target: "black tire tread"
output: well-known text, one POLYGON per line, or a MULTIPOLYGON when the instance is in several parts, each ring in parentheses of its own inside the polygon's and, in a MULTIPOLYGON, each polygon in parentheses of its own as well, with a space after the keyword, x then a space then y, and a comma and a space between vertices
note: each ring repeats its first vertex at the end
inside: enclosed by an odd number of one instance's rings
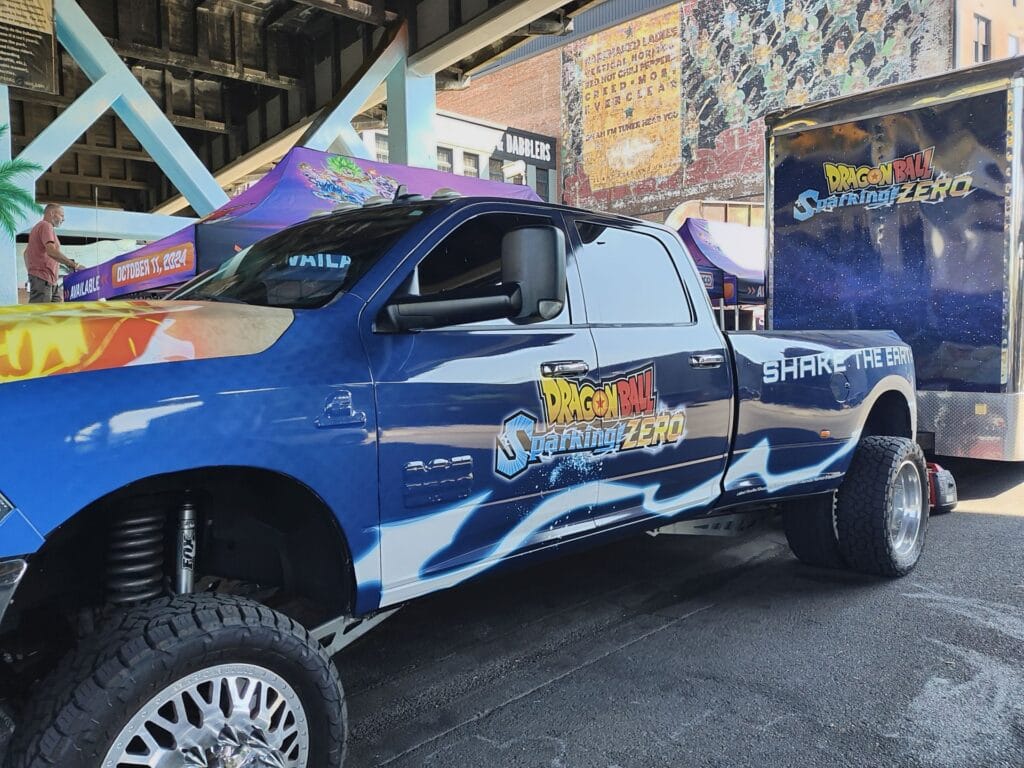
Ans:
POLYGON ((791 551, 802 562, 810 566, 822 568, 837 569, 846 568, 846 563, 839 548, 835 533, 834 520, 835 493, 825 495, 793 500, 785 503, 782 510, 784 531, 791 551))
MULTIPOLYGON (((921 490, 927 492, 927 472, 923 454, 919 446, 908 438, 885 436, 869 436, 860 441, 837 497, 836 518, 839 550, 851 569, 865 573, 889 577, 904 576, 912 570, 917 561, 908 565, 898 564, 891 549, 887 528, 887 515, 893 491, 891 479, 901 464, 908 459, 914 460, 925 479, 921 490)), ((925 510, 920 535, 924 539, 927 522, 927 510, 925 510)))
POLYGON ((170 670, 174 647, 186 641, 208 643, 216 632, 233 631, 244 645, 255 630, 268 630, 284 645, 301 651, 291 658, 320 679, 319 686, 327 704, 329 728, 337 746, 332 748, 330 767, 343 765, 347 724, 346 702, 336 668, 320 646, 298 622, 249 599, 228 595, 196 594, 156 600, 114 615, 105 626, 82 641, 37 688, 19 721, 32 729, 16 731, 7 765, 11 768, 43 768, 47 766, 77 766, 85 751, 103 747, 95 743, 97 735, 89 731, 93 714, 116 706, 118 686, 131 678, 135 665, 158 663, 170 670))

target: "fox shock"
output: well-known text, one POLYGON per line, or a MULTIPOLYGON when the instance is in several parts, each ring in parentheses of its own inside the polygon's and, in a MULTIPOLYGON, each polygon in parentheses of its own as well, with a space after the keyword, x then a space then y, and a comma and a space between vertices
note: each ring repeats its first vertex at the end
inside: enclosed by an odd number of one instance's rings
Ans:
MULTIPOLYGON (((167 558, 165 528, 167 518, 165 510, 155 507, 133 509, 116 520, 111 530, 107 561, 107 590, 109 602, 118 605, 131 605, 160 597, 166 593, 165 575, 167 558)), ((179 510, 177 524, 174 588, 179 595, 193 592, 196 551, 196 527, 197 513, 193 501, 185 500, 179 510)))
POLYGON ((178 594, 188 594, 192 592, 194 587, 194 574, 196 550, 196 511, 194 505, 190 500, 186 500, 179 513, 178 540, 176 570, 176 586, 178 594))

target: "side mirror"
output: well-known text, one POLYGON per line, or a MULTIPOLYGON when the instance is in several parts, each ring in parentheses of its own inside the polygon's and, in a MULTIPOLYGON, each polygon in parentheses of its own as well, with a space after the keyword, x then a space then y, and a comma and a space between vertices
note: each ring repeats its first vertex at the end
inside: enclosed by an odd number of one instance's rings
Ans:
POLYGON ((454 296, 442 298, 432 297, 408 297, 388 303, 376 324, 376 330, 387 332, 415 331, 503 318, 514 317, 518 311, 519 303, 518 287, 503 284, 484 291, 476 291, 470 295, 454 296))
POLYGON ((502 284, 506 286, 518 285, 522 305, 517 313, 509 318, 516 324, 528 324, 552 319, 560 314, 564 306, 566 293, 566 244, 563 232, 555 226, 530 226, 513 230, 505 234, 502 240, 502 284))
POLYGON ((555 226, 534 226, 512 230, 504 235, 501 242, 501 282, 497 285, 465 292, 453 292, 439 296, 406 296, 393 301, 386 306, 377 321, 376 330, 384 332, 414 331, 505 318, 517 324, 529 324, 558 317, 564 307, 566 291, 565 259, 566 249, 564 234, 555 226))

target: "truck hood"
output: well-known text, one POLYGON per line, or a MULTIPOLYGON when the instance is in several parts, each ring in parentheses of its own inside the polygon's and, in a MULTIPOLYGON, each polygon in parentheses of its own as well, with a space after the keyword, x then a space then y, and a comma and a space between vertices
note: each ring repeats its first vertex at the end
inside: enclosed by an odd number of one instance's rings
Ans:
POLYGON ((57 375, 130 366, 255 354, 265 351, 279 339, 291 324, 294 316, 291 310, 234 304, 178 301, 116 301, 0 307, 0 384, 57 375))

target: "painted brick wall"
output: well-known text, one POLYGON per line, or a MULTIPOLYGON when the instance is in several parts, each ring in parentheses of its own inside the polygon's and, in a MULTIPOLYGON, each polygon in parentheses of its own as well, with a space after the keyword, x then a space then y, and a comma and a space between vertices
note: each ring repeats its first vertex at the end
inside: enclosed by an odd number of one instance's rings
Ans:
POLYGON ((852 93, 890 83, 936 74, 952 68, 952 0, 684 0, 674 5, 478 78, 464 91, 438 94, 438 108, 559 137, 559 195, 569 204, 662 220, 674 207, 688 199, 759 200, 763 192, 764 114, 779 108, 852 93))
POLYGON ((762 195, 764 180, 764 114, 779 109, 941 73, 952 68, 952 3, 947 0, 684 0, 678 4, 574 42, 563 48, 563 195, 570 204, 636 215, 666 214, 684 199, 752 199, 762 195))

